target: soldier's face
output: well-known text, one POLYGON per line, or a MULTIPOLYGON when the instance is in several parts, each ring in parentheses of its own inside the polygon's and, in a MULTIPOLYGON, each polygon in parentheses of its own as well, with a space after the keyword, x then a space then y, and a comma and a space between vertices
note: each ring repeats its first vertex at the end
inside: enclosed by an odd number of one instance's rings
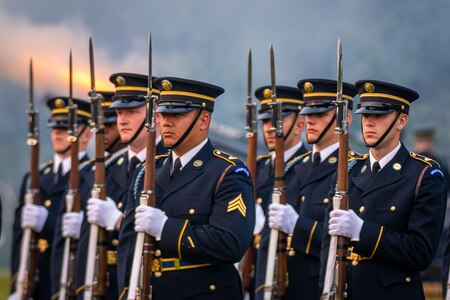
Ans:
POLYGON ((104 139, 105 148, 107 148, 116 140, 119 135, 119 132, 118 127, 116 123, 111 123, 113 124, 105 124, 105 128, 104 139))
MULTIPOLYGON (((263 119, 263 132, 265 141, 267 146, 269 150, 275 150, 275 140, 276 142, 275 132, 270 130, 272 123, 271 119, 263 119)), ((294 127, 286 140, 285 138, 284 145, 286 150, 293 147, 300 140, 297 133, 297 139, 293 131, 297 131, 301 134, 303 127, 303 120, 299 126, 302 127, 298 130, 298 126, 294 126, 294 127)), ((283 117, 283 134, 286 135, 291 127, 293 122, 297 122, 297 114, 293 113, 283 117)))
MULTIPOLYGON (((385 133, 397 117, 398 112, 391 112, 387 114, 362 114, 362 118, 361 118, 363 134, 365 142, 369 145, 375 144, 385 133)), ((392 143, 396 143, 400 139, 400 134, 402 130, 406 124, 408 119, 408 115, 402 113, 399 117, 395 122, 394 126, 378 147, 383 147, 392 143)))
POLYGON ((59 128, 57 127, 52 129, 51 139, 52 141, 53 148, 55 152, 61 152, 68 148, 70 144, 71 143, 67 140, 69 136, 66 128, 59 128))
MULTIPOLYGON (((335 113, 334 109, 325 112, 316 114, 312 114, 306 115, 306 136, 309 143, 315 143, 328 125, 332 119, 335 113)), ((326 143, 328 139, 334 135, 333 129, 335 128, 332 125, 330 128, 324 135, 320 141, 326 143)))
MULTIPOLYGON (((140 127, 146 116, 146 109, 145 105, 135 108, 117 109, 117 125, 121 139, 124 143, 129 142, 140 127)), ((141 134, 145 134, 145 130, 141 130, 141 134)))

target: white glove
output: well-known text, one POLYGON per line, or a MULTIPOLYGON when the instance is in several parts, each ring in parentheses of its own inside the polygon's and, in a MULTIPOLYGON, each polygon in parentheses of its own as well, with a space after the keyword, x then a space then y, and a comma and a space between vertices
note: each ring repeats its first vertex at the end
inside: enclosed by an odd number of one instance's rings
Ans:
POLYGON ((33 230, 38 233, 42 231, 48 216, 48 210, 43 206, 31 204, 27 204, 22 208, 21 221, 21 228, 29 228, 33 230))
POLYGON ((141 205, 136 208, 135 221, 135 232, 145 232, 150 235, 154 236, 157 241, 160 241, 164 225, 168 218, 162 210, 145 205, 141 205))
POLYGON ((254 229, 253 234, 254 235, 260 234, 264 226, 266 219, 264 212, 260 204, 256 203, 255 204, 255 210, 256 216, 254 229))
POLYGON ((105 228, 109 231, 114 230, 116 224, 121 217, 122 213, 117 207, 115 203, 111 198, 107 197, 106 201, 96 198, 89 198, 87 208, 87 218, 89 223, 97 224, 97 225, 105 228))
POLYGON ((328 233, 331 235, 343 236, 351 239, 351 241, 359 241, 360 237, 360 234, 364 221, 355 214, 353 210, 345 210, 337 209, 330 212, 329 229, 328 233))
POLYGON ((63 237, 70 238, 79 239, 80 235, 82 221, 83 219, 83 212, 81 211, 79 212, 71 212, 65 213, 63 214, 62 229, 62 233, 63 237))
POLYGON ((299 216, 298 214, 292 206, 288 204, 284 205, 275 203, 270 205, 268 214, 269 218, 268 223, 270 228, 277 229, 287 234, 293 234, 294 229, 299 216))

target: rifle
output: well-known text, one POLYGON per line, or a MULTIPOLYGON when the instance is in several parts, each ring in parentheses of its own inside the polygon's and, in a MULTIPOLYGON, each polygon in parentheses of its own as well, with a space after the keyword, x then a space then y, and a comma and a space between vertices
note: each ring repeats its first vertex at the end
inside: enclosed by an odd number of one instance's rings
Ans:
MULTIPOLYGON (((348 118, 348 100, 342 97, 343 89, 343 74, 342 51, 342 45, 341 40, 339 37, 337 54, 338 62, 338 73, 336 103, 336 121, 335 134, 339 134, 339 145, 337 183, 337 189, 333 198, 333 209, 339 209, 348 210, 349 206, 348 191, 348 157, 349 141, 348 118)), ((321 299, 334 299, 343 300, 346 296, 346 283, 347 255, 349 239, 342 236, 331 236, 330 245, 326 269, 324 288, 321 299)))
MULTIPOLYGON (((127 299, 152 299, 152 289, 151 282, 153 257, 156 256, 160 258, 160 254, 154 251, 155 238, 142 232, 138 232, 137 235, 131 273, 128 295, 127 299), (142 286, 138 286, 139 276, 142 286)), ((145 127, 146 126, 148 132, 145 167, 144 186, 140 198, 140 205, 148 205, 155 208, 155 167, 156 145, 155 114, 156 100, 156 96, 152 94, 152 51, 151 34, 149 34, 148 41, 149 60, 148 69, 149 73, 148 78, 148 84, 146 100, 147 110, 145 127)), ((155 276, 160 276, 160 272, 155 272, 155 276)))
MULTIPOLYGON (((38 281, 38 254, 37 243, 38 237, 36 232, 29 228, 23 229, 23 234, 21 242, 20 261, 16 285, 17 299, 23 300, 27 300, 31 298, 38 281)), ((38 111, 34 109, 33 98, 33 65, 30 59, 29 76, 30 81, 29 96, 29 104, 27 112, 28 116, 28 123, 29 127, 28 132, 27 143, 30 147, 30 183, 27 191, 25 195, 24 204, 31 204, 40 205, 39 166, 39 136, 38 111)))
MULTIPOLYGON (((249 49, 248 58, 248 71, 247 94, 247 104, 246 102, 247 118, 246 127, 248 144, 247 163, 252 179, 254 187, 256 180, 256 163, 257 141, 257 130, 256 113, 257 103, 252 101, 252 62, 251 49, 249 49)), ((253 243, 247 250, 243 259, 243 267, 241 271, 242 273, 244 293, 250 289, 254 268, 253 269, 254 246, 254 242, 258 239, 254 237, 253 243)), ((255 190, 254 188, 254 195, 256 200, 255 190)))
MULTIPOLYGON (((105 229, 100 227, 96 224, 90 224, 88 251, 86 266, 84 299, 87 300, 106 296, 107 290, 107 233, 105 229)), ((92 130, 95 134, 95 182, 91 194, 93 198, 106 199, 105 160, 105 154, 104 135, 105 131, 104 122, 104 117, 102 107, 103 98, 101 94, 97 93, 95 87, 95 73, 94 56, 92 38, 90 38, 89 43, 90 68, 91 86, 90 96, 91 102, 91 110, 93 117, 92 130)))
MULTIPOLYGON (((70 173, 69 189, 66 195, 66 212, 80 212, 79 180, 79 160, 78 158, 79 144, 77 128, 77 106, 73 101, 72 96, 73 92, 72 85, 72 51, 70 51, 69 68, 69 94, 68 117, 68 141, 70 141, 71 166, 70 173)), ((59 300, 70 299, 75 299, 75 288, 76 263, 77 242, 75 239, 65 238, 62 267, 61 271, 59 300)))
MULTIPOLYGON (((264 297, 265 300, 272 299, 273 296, 282 297, 285 295, 288 284, 287 271, 287 258, 286 254, 287 242, 287 235, 276 229, 271 229, 269 243, 266 274, 265 280, 264 297)), ((284 178, 284 138, 282 112, 282 102, 277 101, 276 92, 275 67, 273 48, 270 44, 271 91, 272 121, 272 125, 271 130, 276 134, 275 149, 276 156, 274 161, 275 169, 274 189, 272 195, 272 203, 286 204, 286 190, 284 178)))

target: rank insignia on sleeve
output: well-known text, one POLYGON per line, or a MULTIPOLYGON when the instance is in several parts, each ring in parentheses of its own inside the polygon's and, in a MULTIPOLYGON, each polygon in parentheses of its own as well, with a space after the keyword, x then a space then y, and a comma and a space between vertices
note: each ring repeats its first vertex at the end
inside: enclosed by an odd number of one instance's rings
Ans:
POLYGON ((239 194, 236 198, 232 200, 228 203, 227 212, 228 213, 229 213, 235 210, 238 210, 242 215, 244 218, 246 215, 246 206, 243 200, 242 195, 243 194, 239 194))

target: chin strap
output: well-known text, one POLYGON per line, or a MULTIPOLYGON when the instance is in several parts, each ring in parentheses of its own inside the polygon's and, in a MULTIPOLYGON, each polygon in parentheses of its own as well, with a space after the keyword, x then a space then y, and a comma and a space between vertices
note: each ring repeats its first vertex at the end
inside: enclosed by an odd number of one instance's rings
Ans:
POLYGON ((106 152, 111 153, 110 150, 111 152, 118 143, 119 143, 120 139, 120 135, 118 135, 116 139, 105 149, 106 152))
POLYGON ((122 144, 127 145, 131 144, 139 135, 144 127, 145 127, 145 123, 146 121, 145 118, 136 132, 131 139, 127 142, 125 142, 121 141, 122 144))
POLYGON ((330 128, 333 123, 334 123, 336 118, 336 114, 334 114, 333 117, 328 124, 324 130, 322 131, 320 135, 316 140, 312 141, 311 141, 307 139, 308 144, 317 144, 323 137, 330 128))
MULTIPOLYGON (((60 151, 56 151, 56 153, 62 155, 66 153, 66 152, 70 150, 71 146, 71 144, 69 144, 64 150, 60 151)), ((77 139, 83 134, 87 127, 87 125, 84 125, 81 131, 78 133, 77 138, 77 139)))
POLYGON ((196 116, 193 121, 189 127, 182 136, 174 145, 170 146, 166 145, 162 136, 161 137, 162 143, 163 141, 164 146, 172 150, 174 149, 182 143, 192 130, 195 125, 195 124, 200 116, 203 109, 201 109, 199 108, 196 116))
MULTIPOLYGON (((371 147, 369 148, 377 147, 386 137, 392 129, 399 117, 401 113, 400 110, 392 123, 382 136, 373 144, 369 145, 366 141, 363 133, 363 139, 366 147, 371 147)), ((362 127, 362 117, 361 120, 361 132, 364 132, 362 127)))

